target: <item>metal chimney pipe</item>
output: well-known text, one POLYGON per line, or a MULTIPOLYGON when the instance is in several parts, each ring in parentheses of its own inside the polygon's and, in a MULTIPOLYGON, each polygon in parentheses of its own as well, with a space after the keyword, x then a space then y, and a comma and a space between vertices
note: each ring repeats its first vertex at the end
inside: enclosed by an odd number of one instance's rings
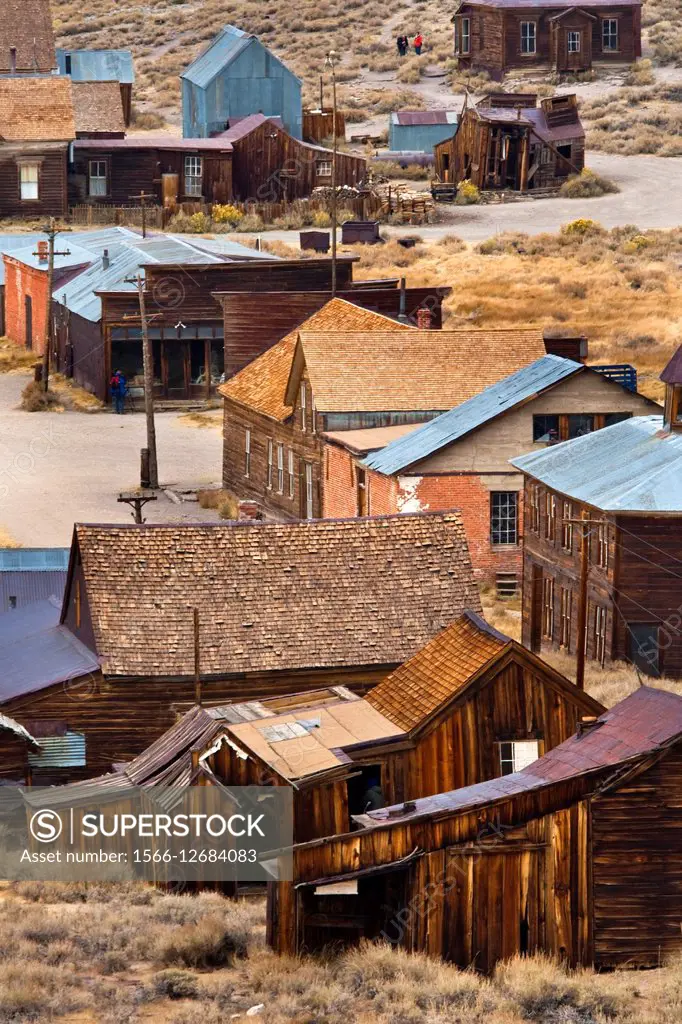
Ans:
POLYGON ((408 318, 406 314, 406 278, 401 276, 400 283, 400 291, 399 314, 398 319, 402 322, 408 322, 408 318))
POLYGON ((104 249, 102 256, 102 268, 106 270, 110 265, 109 254, 108 249, 104 249))

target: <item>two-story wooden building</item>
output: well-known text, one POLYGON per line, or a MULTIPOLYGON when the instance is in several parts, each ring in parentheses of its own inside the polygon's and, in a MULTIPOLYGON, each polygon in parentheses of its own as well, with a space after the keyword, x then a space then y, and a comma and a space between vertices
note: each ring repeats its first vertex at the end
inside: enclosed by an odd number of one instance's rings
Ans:
POLYGON ((522 571, 523 478, 507 461, 523 451, 539 450, 563 440, 616 423, 628 417, 660 411, 656 403, 582 363, 548 354, 423 426, 327 432, 324 455, 326 480, 324 514, 328 517, 457 507, 462 513, 476 577, 496 586, 501 595, 508 596, 520 587, 522 571), (399 434, 381 448, 382 435, 399 434))
POLYGON ((572 653, 584 642, 588 656, 600 662, 626 659, 650 675, 682 676, 682 632, 679 625, 682 597, 682 350, 678 350, 661 376, 666 385, 665 416, 639 416, 539 452, 510 460, 525 476, 524 578, 523 587, 523 642, 534 651, 562 648, 572 653), (582 550, 586 543, 588 556, 586 636, 581 638, 577 632, 582 550))
MULTIPOLYGON (((375 807, 418 798, 517 771, 572 735, 582 715, 601 715, 603 707, 516 642, 492 629, 475 613, 467 611, 363 697, 342 687, 240 704, 193 707, 173 727, 119 773, 120 779, 144 786, 186 784, 200 768, 208 784, 291 786, 294 792, 294 833, 296 842, 349 831, 353 815, 375 807)), ((100 781, 110 784, 111 774, 100 781)))
POLYGON ((679 796, 682 773, 682 698, 670 692, 642 686, 602 716, 582 721, 573 736, 518 772, 472 786, 371 811, 354 819, 358 830, 294 846, 293 881, 271 885, 268 918, 268 942, 287 956, 375 939, 406 950, 441 957, 460 967, 490 973, 500 960, 542 952, 571 964, 603 968, 660 966, 663 959, 681 953, 682 877, 678 845, 682 818, 679 796))
POLYGON ((551 70, 560 74, 588 71, 594 67, 630 64, 641 56, 641 0, 626 0, 622 4, 609 0, 592 0, 579 7, 568 6, 561 0, 542 0, 534 5, 527 0, 461 0, 454 13, 454 53, 461 65, 487 71, 493 79, 501 79, 506 72, 520 70, 551 70))
POLYGON ((191 705, 198 697, 208 703, 247 701, 341 685, 364 694, 467 609, 481 610, 462 525, 457 512, 344 521, 269 525, 242 522, 193 526, 76 526, 63 605, 48 601, 0 616, 0 709, 25 725, 38 741, 46 734, 63 738, 61 754, 34 766, 34 777, 46 783, 96 775, 138 755, 175 722, 174 704, 191 705))

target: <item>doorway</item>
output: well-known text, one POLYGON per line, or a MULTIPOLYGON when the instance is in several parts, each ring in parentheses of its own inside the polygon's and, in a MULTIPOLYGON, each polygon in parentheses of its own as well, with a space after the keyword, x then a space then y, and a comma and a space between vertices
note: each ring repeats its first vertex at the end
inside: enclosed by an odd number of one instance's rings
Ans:
POLYGON ((657 624, 641 623, 627 623, 627 632, 626 655, 628 661, 645 674, 654 677, 658 677, 662 674, 661 651, 659 640, 659 628, 657 624))
POLYGON ((385 806, 385 802, 382 790, 382 764, 365 765, 347 780, 347 795, 349 816, 359 814, 385 806))
POLYGON ((189 354, 187 342, 175 341, 163 344, 163 377, 165 394, 170 399, 184 399, 188 397, 188 382, 187 375, 189 354))

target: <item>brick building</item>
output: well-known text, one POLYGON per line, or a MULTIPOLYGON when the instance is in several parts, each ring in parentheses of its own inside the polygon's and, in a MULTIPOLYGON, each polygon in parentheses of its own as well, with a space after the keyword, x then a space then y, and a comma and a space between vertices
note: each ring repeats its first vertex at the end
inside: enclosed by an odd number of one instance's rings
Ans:
POLYGON ((666 385, 665 415, 635 416, 599 432, 512 460, 512 465, 525 475, 525 499, 523 609, 523 641, 531 650, 562 649, 572 654, 584 642, 588 657, 597 661, 628 660, 650 675, 682 678, 682 633, 679 626, 682 591, 682 349, 677 352, 661 376, 666 385), (588 544, 586 636, 577 634, 583 545, 588 544), (586 518, 585 528, 575 521, 586 518))
POLYGON ((502 594, 515 592, 522 574, 523 477, 507 464, 510 457, 632 416, 658 410, 656 404, 580 363, 553 355, 545 356, 421 427, 403 426, 363 430, 327 432, 324 459, 325 490, 324 515, 329 517, 457 508, 462 512, 476 576, 496 585, 502 594))
POLYGON ((362 493, 350 460, 346 459, 345 479, 326 458, 331 438, 370 434, 387 440, 465 400, 545 353, 542 333, 537 330, 478 331, 439 331, 419 329, 336 298, 220 388, 225 401, 223 482, 226 489, 240 497, 255 498, 277 516, 309 518, 379 513, 390 505, 388 489, 385 506, 376 500, 371 510, 359 500, 355 505, 345 492, 362 493))

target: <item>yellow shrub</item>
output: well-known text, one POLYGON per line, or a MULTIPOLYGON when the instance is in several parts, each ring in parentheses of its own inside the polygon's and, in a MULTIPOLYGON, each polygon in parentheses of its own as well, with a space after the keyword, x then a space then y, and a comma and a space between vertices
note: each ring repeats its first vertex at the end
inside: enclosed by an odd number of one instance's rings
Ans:
POLYGON ((459 182, 457 186, 456 204, 461 205, 470 205, 479 203, 481 198, 479 188, 468 179, 459 182))
POLYGON ((218 224, 229 224, 233 225, 238 223, 242 220, 244 216, 243 212, 233 205, 229 204, 215 204, 212 208, 211 215, 214 222, 218 224))
POLYGON ((590 234, 600 234, 604 230, 600 224, 593 220, 585 218, 580 218, 561 226, 561 233, 569 236, 573 235, 584 236, 590 234))

